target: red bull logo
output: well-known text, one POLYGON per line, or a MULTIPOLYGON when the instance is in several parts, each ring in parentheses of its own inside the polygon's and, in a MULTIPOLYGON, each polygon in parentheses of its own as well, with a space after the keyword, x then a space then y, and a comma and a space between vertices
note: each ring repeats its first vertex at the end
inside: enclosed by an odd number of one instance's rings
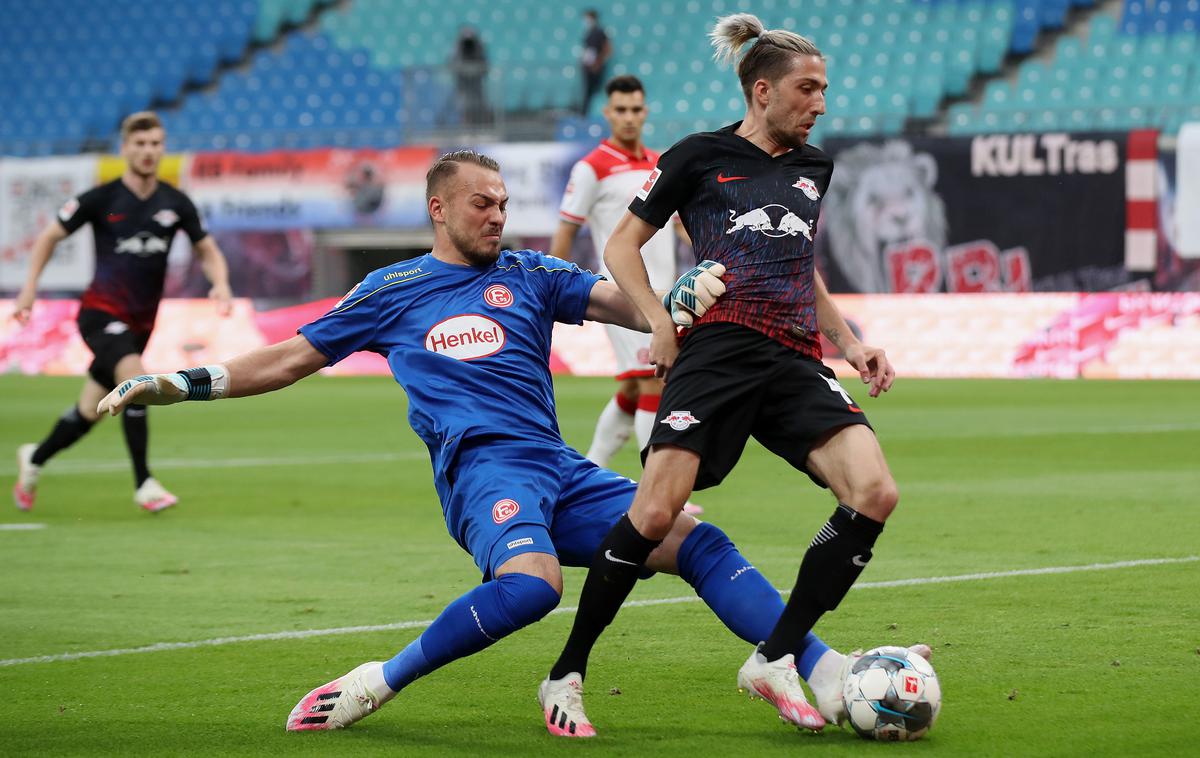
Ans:
POLYGON ((800 177, 792 186, 800 191, 809 199, 815 202, 820 199, 820 195, 814 182, 806 177, 800 177))
POLYGON ((500 351, 506 343, 506 336, 503 327, 493 319, 477 314, 462 314, 443 320, 430 329, 425 338, 425 346, 426 350, 460 360, 471 360, 490 356, 500 351))
POLYGON ((659 423, 670 425, 671 430, 682 431, 687 429, 692 425, 700 423, 700 420, 695 417, 687 410, 677 410, 672 412, 659 423))
POLYGON ((801 235, 812 242, 812 221, 806 222, 785 206, 778 204, 769 204, 739 214, 736 210, 729 209, 731 228, 726 231, 727 235, 746 229, 759 232, 772 238, 801 235))

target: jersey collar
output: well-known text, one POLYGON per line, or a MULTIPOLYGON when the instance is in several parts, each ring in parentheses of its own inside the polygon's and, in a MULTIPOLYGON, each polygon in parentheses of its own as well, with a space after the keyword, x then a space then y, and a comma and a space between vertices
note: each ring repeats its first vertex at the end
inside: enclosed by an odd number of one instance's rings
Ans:
POLYGON ((608 138, 604 138, 601 143, 603 145, 623 155, 628 157, 632 160, 638 161, 646 159, 646 153, 644 145, 640 155, 634 154, 622 148, 608 138))

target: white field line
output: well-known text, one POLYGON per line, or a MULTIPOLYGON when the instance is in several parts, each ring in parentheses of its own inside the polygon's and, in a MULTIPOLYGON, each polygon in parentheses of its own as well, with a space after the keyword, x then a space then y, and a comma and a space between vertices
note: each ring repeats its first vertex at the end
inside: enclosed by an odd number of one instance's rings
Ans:
MULTIPOLYGON (((46 663, 210 647, 247 642, 304 639, 313 637, 426 628, 433 620, 418 620, 384 624, 276 632, 214 638, 203 640, 179 642, 163 642, 139 647, 68 653, 9 659, 0 659, 0 667, 39 663, 46 663)), ((975 581, 1014 577, 1124 569, 1137 567, 1186 563, 1200 561, 1200 555, 1177 558, 1145 559, 1071 566, 1051 567, 1005 571, 858 583, 852 589, 869 589, 975 581)), ((641 600, 626 602, 623 607, 645 607, 697 602, 700 598, 693 596, 641 600)), ((551 613, 575 613, 577 607, 559 607, 551 613)))
MULTIPOLYGON (((157 459, 153 461, 154 469, 241 468, 261 466, 301 466, 388 462, 414 460, 428 460, 428 454, 423 451, 403 451, 288 457, 284 456, 207 459, 157 459)), ((928 435, 885 434, 887 439, 966 438, 982 437, 1017 438, 1047 436, 1082 435, 1149 434, 1188 431, 1200 431, 1200 423, 1165 423, 1148 425, 1037 429, 1016 429, 1005 431, 942 430, 928 435)), ((75 475, 128 470, 129 464, 122 455, 118 460, 104 461, 87 460, 55 462, 48 471, 48 475, 75 475)), ((0 477, 15 476, 16 466, 8 465, 0 468, 0 477)))
POLYGON ((27 531, 40 530, 46 528, 46 524, 42 523, 0 523, 0 531, 27 531))

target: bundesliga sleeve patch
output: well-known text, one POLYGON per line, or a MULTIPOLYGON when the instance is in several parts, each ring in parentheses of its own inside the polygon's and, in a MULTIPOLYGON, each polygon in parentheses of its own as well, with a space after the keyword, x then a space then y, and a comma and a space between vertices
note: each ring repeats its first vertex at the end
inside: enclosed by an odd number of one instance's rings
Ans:
POLYGON ((79 207, 78 199, 72 198, 66 202, 58 212, 58 218, 64 222, 69 221, 77 211, 79 207))
POLYGON ((659 168, 655 168, 649 175, 645 182, 635 195, 639 199, 645 201, 653 187, 662 173, 659 168))

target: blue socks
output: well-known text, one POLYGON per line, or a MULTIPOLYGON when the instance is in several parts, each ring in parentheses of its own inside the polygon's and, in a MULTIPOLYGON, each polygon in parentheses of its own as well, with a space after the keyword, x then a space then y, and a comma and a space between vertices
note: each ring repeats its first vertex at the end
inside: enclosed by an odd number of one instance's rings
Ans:
MULTIPOLYGON (((695 589, 697 594, 735 635, 752 644, 758 644, 770 636, 784 609, 784 603, 778 592, 765 578, 737 549, 724 532, 712 524, 700 523, 686 538, 678 550, 677 563, 680 576, 695 589)), ((808 679, 817 660, 830 648, 816 635, 809 631, 795 652, 797 671, 803 679, 808 679)))
POLYGON ((480 651, 513 632, 542 618, 559 604, 560 597, 553 587, 543 579, 525 574, 514 573, 503 575, 476 587, 451 603, 420 636, 384 665, 383 674, 388 686, 397 692, 417 678, 453 661, 480 651))

